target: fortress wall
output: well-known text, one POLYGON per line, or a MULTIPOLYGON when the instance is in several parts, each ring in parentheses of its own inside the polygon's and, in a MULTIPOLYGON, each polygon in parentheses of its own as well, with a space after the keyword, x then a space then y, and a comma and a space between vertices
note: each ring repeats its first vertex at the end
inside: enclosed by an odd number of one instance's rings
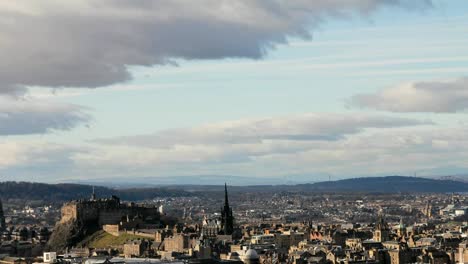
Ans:
POLYGON ((114 236, 119 236, 120 234, 119 225, 103 225, 103 230, 110 234, 114 236))
POLYGON ((77 206, 78 212, 77 214, 80 221, 94 221, 98 219, 99 217, 99 208, 92 204, 86 203, 82 203, 77 206))
POLYGON ((63 223, 71 220, 86 221, 96 221, 100 226, 107 225, 112 225, 119 224, 124 217, 129 216, 132 218, 136 216, 140 216, 144 219, 149 216, 157 219, 159 216, 158 208, 149 208, 132 205, 120 204, 120 202, 115 200, 99 200, 97 201, 74 201, 64 205, 61 210, 62 216, 60 222, 63 223))
POLYGON ((124 218, 128 215, 132 218, 138 215, 144 218, 150 216, 159 217, 159 214, 156 208, 131 207, 121 207, 123 208, 115 209, 101 210, 99 213, 99 225, 112 224, 118 224, 124 218))
POLYGON ((113 210, 111 211, 103 211, 99 212, 99 225, 114 225, 119 224, 122 219, 122 217, 125 217, 126 215, 127 214, 123 211, 119 210, 113 210))

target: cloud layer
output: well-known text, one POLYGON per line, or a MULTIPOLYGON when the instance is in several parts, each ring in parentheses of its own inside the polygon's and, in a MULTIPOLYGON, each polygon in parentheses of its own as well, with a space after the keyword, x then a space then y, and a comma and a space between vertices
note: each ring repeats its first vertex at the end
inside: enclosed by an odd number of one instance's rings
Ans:
POLYGON ((359 114, 307 113, 298 115, 257 119, 247 119, 207 124, 195 127, 165 130, 153 134, 98 140, 95 142, 124 145, 136 145, 154 148, 170 148, 179 145, 234 144, 259 143, 266 141, 282 140, 293 141, 311 141, 318 140, 331 141, 340 139, 349 134, 356 134, 368 128, 388 128, 425 125, 431 125, 431 121, 421 121, 413 119, 359 114))
POLYGON ((173 135, 169 136, 169 130, 149 135, 93 141, 77 146, 25 141, 15 143, 10 141, 0 142, 0 172, 13 172, 17 175, 45 175, 44 179, 50 180, 50 176, 77 178, 104 178, 110 176, 128 178, 139 176, 203 175, 223 174, 260 176, 305 175, 318 176, 327 174, 353 176, 393 174, 410 174, 417 170, 422 174, 441 167, 468 167, 468 132, 466 127, 448 128, 438 128, 427 122, 382 116, 310 114, 307 115, 216 123, 192 128, 172 130, 173 135), (283 128, 279 137, 277 132, 279 127, 283 128), (331 137, 322 137, 327 134, 335 135, 331 137), (255 128, 245 132, 246 127, 255 128), (203 136, 198 131, 206 131, 203 136))
POLYGON ((288 36, 309 37, 310 30, 331 17, 346 18, 357 14, 365 16, 381 6, 401 6, 413 8, 426 7, 430 5, 430 0, 313 0, 242 0, 238 1, 216 0, 187 1, 181 0, 72 0, 66 1, 46 0, 40 1, 16 0, 0 2, 0 93, 20 93, 28 86, 67 87, 100 87, 125 81, 132 78, 126 66, 131 65, 148 66, 158 64, 165 64, 174 59, 214 59, 232 57, 260 58, 277 44, 286 42, 288 36))
POLYGON ((468 108, 468 78, 466 77, 450 81, 428 82, 415 82, 403 84, 385 89, 377 93, 371 94, 359 94, 351 98, 351 105, 378 110, 397 112, 423 112, 446 113, 461 111, 468 108))
POLYGON ((41 134, 57 130, 69 130, 81 124, 87 124, 90 120, 89 115, 85 112, 85 108, 77 105, 51 102, 43 100, 20 99, 16 99, 9 97, 0 97, 0 136, 11 135, 41 134))

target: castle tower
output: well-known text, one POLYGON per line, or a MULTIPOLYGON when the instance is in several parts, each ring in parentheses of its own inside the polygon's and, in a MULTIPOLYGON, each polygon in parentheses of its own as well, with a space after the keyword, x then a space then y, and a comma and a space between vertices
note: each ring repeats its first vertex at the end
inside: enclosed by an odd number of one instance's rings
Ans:
POLYGON ((5 218, 4 214, 2 201, 0 199, 0 231, 4 231, 6 228, 5 218))
POLYGON ((234 220, 232 210, 229 205, 228 197, 227 184, 225 184, 225 202, 221 212, 221 217, 222 231, 224 235, 232 235, 234 229, 233 224, 234 220))

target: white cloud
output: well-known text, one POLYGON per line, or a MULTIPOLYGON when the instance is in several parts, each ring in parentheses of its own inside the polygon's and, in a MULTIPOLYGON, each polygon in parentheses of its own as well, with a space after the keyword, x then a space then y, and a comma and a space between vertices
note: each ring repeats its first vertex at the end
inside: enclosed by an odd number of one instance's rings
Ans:
POLYGON ((311 0, 242 0, 238 1, 216 0, 187 1, 181 0, 70 0, 66 1, 48 0, 39 1, 17 0, 0 2, 0 93, 20 93, 28 86, 67 87, 101 87, 132 79, 126 67, 132 65, 148 66, 158 64, 165 64, 172 59, 214 59, 232 57, 260 58, 277 44, 286 42, 289 36, 309 37, 310 29, 332 17, 348 18, 357 15, 367 15, 381 6, 401 6, 415 8, 430 6, 430 0, 415 0, 411 1, 397 0, 311 0))
MULTIPOLYGON (((5 169, 18 166, 31 167, 42 165, 55 167, 58 171, 67 159, 70 163, 69 155, 72 153, 80 153, 80 148, 67 145, 43 141, 31 140, 24 140, 20 141, 11 139, 5 139, 0 141, 0 169, 5 169)), ((64 173, 62 170, 60 173, 64 173)), ((30 173, 36 173, 35 171, 30 173)))
POLYGON ((81 124, 87 124, 90 120, 89 115, 85 112, 85 108, 77 105, 60 103, 52 102, 54 101, 21 98, 3 97, 0 96, 0 136, 11 135, 42 134, 56 130, 69 130, 81 124))
POLYGON ((311 151, 336 151, 329 146, 337 148, 350 137, 361 134, 369 130, 393 129, 407 127, 432 126, 432 122, 402 118, 383 116, 374 116, 358 114, 347 114, 309 113, 305 114, 283 117, 230 121, 203 125, 196 127, 175 129, 157 132, 153 134, 97 140, 90 142, 92 146, 89 151, 80 153, 72 158, 80 165, 96 168, 117 166, 123 170, 127 168, 137 168, 193 166, 231 166, 228 164, 246 164, 255 163, 271 156, 292 156, 311 151))
POLYGON ((462 111, 468 108, 468 78, 458 78, 460 79, 449 81, 415 82, 407 83, 385 89, 377 93, 371 94, 358 94, 351 98, 350 104, 355 106, 393 112, 424 112, 445 113, 462 111))
POLYGON ((421 122, 374 116, 370 117, 338 116, 322 114, 311 119, 299 118, 280 118, 265 123, 256 120, 229 122, 202 126, 207 134, 202 136, 197 133, 195 128, 179 129, 173 138, 168 138, 165 133, 108 140, 104 143, 100 141, 89 142, 78 146, 29 141, 16 142, 13 138, 0 143, 0 171, 4 176, 13 171, 16 175, 34 175, 41 176, 43 180, 50 180, 55 177, 66 178, 102 178, 111 177, 130 178, 136 176, 165 176, 176 175, 223 174, 251 176, 281 176, 294 174, 307 175, 323 175, 329 173, 338 177, 392 174, 411 174, 416 171, 428 174, 441 168, 468 168, 468 128, 464 126, 448 128, 441 128, 421 122), (249 124, 256 129, 250 131, 244 131, 244 124, 249 124), (314 136, 328 133, 338 136, 327 138, 314 136), (310 134, 310 137, 297 137, 297 131, 310 134), (280 126, 284 132, 281 137, 276 136, 280 126))
POLYGON ((269 140, 283 140, 300 141, 321 140, 330 141, 339 139, 349 134, 355 134, 360 132, 367 128, 386 128, 425 125, 433 124, 429 121, 422 121, 405 118, 400 118, 385 116, 377 116, 358 114, 308 113, 304 114, 281 117, 264 118, 256 119, 247 119, 207 124, 190 128, 186 128, 172 129, 158 132, 153 134, 97 140, 97 142, 103 143, 127 145, 135 145, 160 148, 169 148, 177 145, 222 144, 239 144, 254 143, 269 140))

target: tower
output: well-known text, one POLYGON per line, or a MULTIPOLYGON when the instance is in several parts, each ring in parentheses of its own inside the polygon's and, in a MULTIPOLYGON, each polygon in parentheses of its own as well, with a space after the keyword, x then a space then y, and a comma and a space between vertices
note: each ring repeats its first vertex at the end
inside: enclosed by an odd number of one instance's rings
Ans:
POLYGON ((398 228, 397 233, 400 238, 405 237, 407 235, 406 230, 406 228, 404 224, 403 225, 403 220, 404 219, 400 218, 400 222, 398 228))
POLYGON ((384 219, 384 217, 382 211, 380 211, 378 216, 378 220, 375 226, 374 235, 373 237, 374 241, 379 242, 384 242, 389 240, 389 235, 390 231, 388 226, 384 219))
POLYGON ((225 201, 224 206, 221 211, 221 221, 222 233, 225 235, 232 235, 234 227, 233 228, 234 220, 232 210, 229 205, 228 197, 227 184, 225 184, 225 201))
POLYGON ((6 228, 5 218, 4 214, 2 201, 0 199, 0 231, 4 231, 6 228))

